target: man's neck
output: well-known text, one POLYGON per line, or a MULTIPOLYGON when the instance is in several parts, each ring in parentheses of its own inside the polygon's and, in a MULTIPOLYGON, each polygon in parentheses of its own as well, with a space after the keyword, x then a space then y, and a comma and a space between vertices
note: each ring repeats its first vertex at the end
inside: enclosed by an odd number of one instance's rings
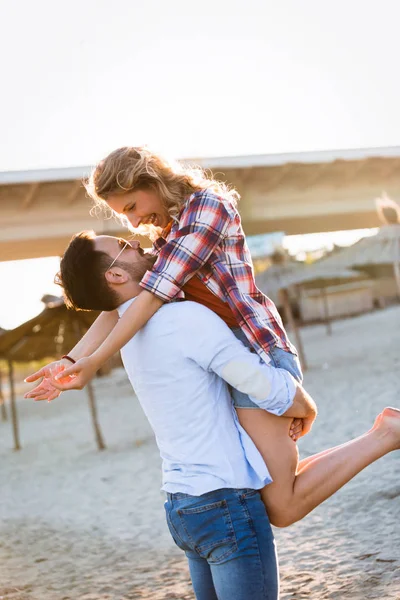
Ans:
POLYGON ((120 300, 120 304, 122 304, 129 300, 137 297, 143 289, 139 284, 135 282, 131 282, 128 288, 122 291, 120 290, 119 289, 118 293, 120 300))

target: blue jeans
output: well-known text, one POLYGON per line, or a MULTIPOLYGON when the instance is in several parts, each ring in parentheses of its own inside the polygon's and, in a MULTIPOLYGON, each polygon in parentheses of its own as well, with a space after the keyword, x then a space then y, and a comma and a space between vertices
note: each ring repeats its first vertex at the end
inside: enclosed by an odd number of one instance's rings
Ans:
MULTIPOLYGON (((269 356, 271 360, 270 364, 275 367, 285 369, 301 384, 303 377, 299 360, 297 356, 289 352, 275 346, 270 349, 269 356)), ((247 394, 239 391, 234 388, 230 388, 230 390, 234 405, 237 408, 260 408, 258 405, 251 401, 247 394)), ((237 338, 247 347, 252 351, 255 352, 243 331, 239 328, 232 328, 232 331, 237 338)))
POLYGON ((196 600, 277 600, 279 596, 279 578, 277 557, 274 538, 268 516, 259 492, 251 489, 220 489, 198 496, 192 496, 182 493, 168 494, 165 507, 168 526, 175 543, 186 553, 196 600))

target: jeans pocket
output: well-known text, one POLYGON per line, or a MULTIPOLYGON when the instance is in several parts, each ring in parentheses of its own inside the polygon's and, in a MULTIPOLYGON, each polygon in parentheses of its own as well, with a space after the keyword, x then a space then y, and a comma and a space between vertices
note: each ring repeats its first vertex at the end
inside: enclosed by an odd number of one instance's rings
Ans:
POLYGON ((241 495, 242 498, 250 498, 255 496, 260 495, 260 490, 252 489, 243 489, 241 495))
POLYGON ((199 555, 210 563, 218 564, 222 562, 238 549, 237 542, 233 526, 232 520, 226 500, 222 500, 211 504, 182 509, 177 510, 183 528, 190 541, 192 547, 199 555))

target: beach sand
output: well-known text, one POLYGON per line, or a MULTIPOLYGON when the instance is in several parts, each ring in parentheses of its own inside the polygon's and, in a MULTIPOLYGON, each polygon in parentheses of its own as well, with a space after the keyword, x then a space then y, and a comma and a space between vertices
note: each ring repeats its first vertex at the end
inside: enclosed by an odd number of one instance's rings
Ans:
MULTIPOLYGON (((160 491, 160 461, 151 430, 122 370, 118 368, 110 377, 95 380, 95 388, 101 425, 108 447, 104 452, 96 451, 85 392, 69 392, 52 403, 23 400, 18 401, 22 450, 13 453, 10 422, 0 422, 1 482, 0 522, 0 600, 64 600, 193 599, 193 594, 184 557, 170 537, 164 520, 163 495, 160 491)), ((400 600, 400 451, 378 461, 302 521, 286 529, 275 529, 281 565, 281 599, 400 600)), ((332 336, 328 338, 322 325, 303 329, 303 337, 310 368, 305 377, 306 387, 319 404, 319 416, 311 434, 300 441, 300 454, 305 456, 345 441, 362 433, 371 426, 376 415, 387 405, 400 407, 400 306, 334 323, 332 336)))

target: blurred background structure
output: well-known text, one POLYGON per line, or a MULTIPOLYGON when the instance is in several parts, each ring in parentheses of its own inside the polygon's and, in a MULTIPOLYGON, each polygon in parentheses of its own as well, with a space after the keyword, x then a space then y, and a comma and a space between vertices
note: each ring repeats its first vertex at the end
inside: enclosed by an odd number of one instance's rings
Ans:
MULTIPOLYGON (((80 339, 99 314, 94 312, 68 310, 62 298, 51 296, 44 296, 42 300, 45 305, 44 310, 36 317, 10 331, 2 330, 0 334, 0 357, 7 365, 8 371, 9 396, 12 422, 14 445, 15 450, 21 449, 16 401, 15 370, 15 363, 29 363, 58 358, 69 351, 80 339)), ((102 451, 106 447, 99 424, 92 382, 88 382, 86 388, 95 437, 98 449, 102 451)), ((7 419, 4 402, 2 402, 3 420, 7 419)), ((1 371, 0 374, 0 394, 2 401, 1 391, 1 371)))
POLYGON ((374 283, 373 292, 374 300, 382 307, 396 299, 400 301, 400 206, 385 194, 376 199, 376 207, 381 226, 376 235, 364 238, 348 248, 335 252, 321 262, 321 268, 327 268, 334 266, 353 268, 365 273, 374 283))
MULTIPOLYGON (((235 186, 241 194, 240 211, 245 232, 248 236, 282 231, 287 235, 337 231, 377 227, 380 223, 372 200, 384 190, 395 198, 400 197, 400 147, 312 152, 270 155, 262 155, 195 159, 187 161, 211 170, 218 177, 235 186)), ((0 261, 61 255, 71 236, 82 229, 95 229, 98 233, 121 234, 121 224, 114 220, 95 219, 90 216, 91 202, 85 195, 82 179, 90 173, 90 167, 5 172, 0 173, 0 261)))

